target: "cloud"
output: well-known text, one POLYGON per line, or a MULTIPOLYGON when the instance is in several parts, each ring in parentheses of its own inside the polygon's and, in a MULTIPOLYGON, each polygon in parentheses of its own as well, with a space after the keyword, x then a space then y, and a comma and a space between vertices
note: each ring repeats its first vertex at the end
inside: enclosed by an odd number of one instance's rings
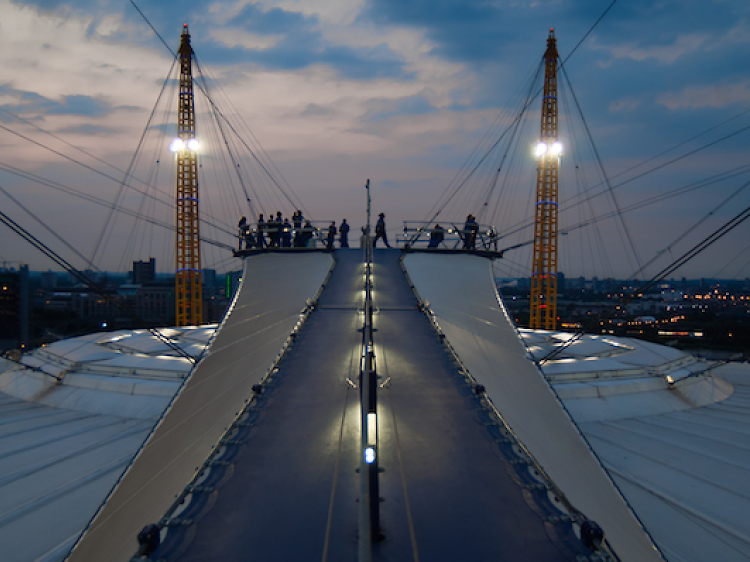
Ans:
POLYGON ((60 128, 56 132, 63 135, 77 135, 98 136, 114 134, 118 132, 116 129, 104 126, 91 124, 83 124, 60 128))
POLYGON ((750 80, 743 81, 729 84, 725 83, 696 86, 688 86, 677 92, 668 92, 660 94, 657 98, 658 103, 672 110, 683 109, 695 109, 705 107, 712 107, 717 108, 737 104, 744 106, 750 105, 750 80))
POLYGON ((310 117, 327 116, 333 114, 333 109, 328 107, 324 107, 315 103, 311 103, 299 114, 304 117, 310 117))
POLYGON ((73 95, 63 96, 58 100, 52 100, 34 92, 14 89, 6 85, 0 85, 0 96, 11 98, 13 102, 0 105, 5 110, 18 114, 31 113, 49 115, 69 115, 85 117, 101 117, 113 111, 110 104, 98 98, 84 95, 73 95))
POLYGON ((405 115, 422 115, 435 112, 437 110, 424 95, 418 95, 393 99, 382 99, 372 100, 367 103, 368 108, 362 117, 362 121, 369 122, 379 122, 386 121, 394 117, 405 115))
POLYGON ((640 101, 632 97, 626 97, 615 100, 610 103, 608 108, 610 112, 631 111, 635 110, 641 103, 640 101))
MULTIPOLYGON (((657 44, 643 45, 633 41, 610 45, 599 45, 596 39, 592 39, 591 49, 607 51, 613 59, 631 59, 639 62, 652 59, 662 64, 672 64, 680 58, 695 52, 709 43, 710 38, 709 34, 700 34, 696 33, 679 36, 663 44, 657 44)), ((612 59, 604 64, 612 64, 612 59)))
POLYGON ((410 79, 410 73, 406 71, 404 60, 384 42, 369 46, 356 46, 333 42, 323 35, 323 26, 317 16, 278 7, 265 7, 259 3, 251 2, 243 6, 239 11, 228 16, 223 11, 212 14, 213 20, 209 21, 207 34, 210 44, 204 43, 199 50, 200 57, 216 65, 239 64, 253 65, 270 70, 300 70, 319 65, 331 68, 339 77, 358 80, 371 80, 381 78, 393 78, 410 79))

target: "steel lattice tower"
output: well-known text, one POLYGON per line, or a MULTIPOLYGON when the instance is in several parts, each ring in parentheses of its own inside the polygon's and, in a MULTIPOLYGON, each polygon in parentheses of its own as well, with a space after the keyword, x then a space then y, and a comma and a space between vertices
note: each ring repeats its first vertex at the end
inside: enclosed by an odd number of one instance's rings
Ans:
POLYGON ((198 325, 202 323, 202 291, 200 249, 198 184, 197 167, 197 142, 195 138, 195 118, 192 73, 192 52, 187 24, 184 24, 179 51, 180 63, 180 74, 178 120, 178 138, 173 142, 172 149, 176 155, 176 274, 175 278, 176 300, 176 326, 198 325))
POLYGON ((558 56, 553 28, 547 40, 547 48, 544 56, 545 68, 540 141, 536 151, 538 157, 533 259, 531 286, 531 304, 530 325, 531 329, 543 329, 554 330, 556 326, 557 310, 557 250, 558 228, 558 178, 559 156, 563 147, 558 141, 557 80, 556 75, 558 56))

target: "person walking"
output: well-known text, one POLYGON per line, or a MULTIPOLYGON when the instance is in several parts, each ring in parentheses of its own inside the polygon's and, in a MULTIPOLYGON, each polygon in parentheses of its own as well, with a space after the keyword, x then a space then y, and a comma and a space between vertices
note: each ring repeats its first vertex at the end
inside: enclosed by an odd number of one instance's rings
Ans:
POLYGON ((376 235, 373 241, 373 248, 375 248, 378 239, 382 238, 384 243, 387 248, 390 248, 387 237, 386 228, 384 220, 384 213, 381 212, 379 215, 379 219, 377 223, 376 222, 375 233, 376 235))
POLYGON ((340 248, 349 248, 348 238, 349 226, 347 223, 346 219, 343 219, 341 224, 339 228, 340 240, 340 248))

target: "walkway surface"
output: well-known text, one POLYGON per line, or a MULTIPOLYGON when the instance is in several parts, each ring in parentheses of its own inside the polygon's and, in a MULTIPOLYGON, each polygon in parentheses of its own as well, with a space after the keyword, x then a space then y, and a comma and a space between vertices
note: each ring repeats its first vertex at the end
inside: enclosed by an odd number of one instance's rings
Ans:
MULTIPOLYGON (((350 561, 358 558, 358 496, 359 392, 357 388, 360 358, 364 269, 361 250, 336 251, 337 264, 315 308, 291 349, 223 456, 225 466, 215 465, 188 506, 176 516, 182 523, 171 528, 153 559, 189 562, 211 560, 297 560, 350 561)), ((549 516, 559 514, 543 492, 535 491, 528 467, 513 462, 516 454, 500 441, 497 428, 451 360, 418 304, 401 268, 399 250, 376 250, 373 274, 376 361, 382 387, 379 393, 379 446, 382 541, 373 546, 372 560, 573 560, 586 552, 567 523, 550 523, 549 516)))

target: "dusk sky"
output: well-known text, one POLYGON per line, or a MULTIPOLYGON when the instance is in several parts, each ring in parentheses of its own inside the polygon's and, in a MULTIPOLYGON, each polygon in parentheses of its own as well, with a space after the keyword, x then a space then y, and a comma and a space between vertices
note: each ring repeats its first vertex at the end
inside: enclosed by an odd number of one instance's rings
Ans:
MULTIPOLYGON (((613 2, 586 0, 366 0, 248 1, 138 0, 136 4, 173 51, 179 46, 183 23, 188 23, 197 60, 210 80, 212 98, 282 185, 292 186, 294 207, 250 160, 242 161, 254 207, 220 168, 219 138, 202 101, 198 100, 197 131, 205 145, 200 203, 211 223, 233 233, 240 215, 280 210, 290 217, 298 199, 309 217, 320 221, 348 219, 355 238, 365 219, 365 180, 371 179, 374 214, 384 211, 393 241, 407 220, 426 220, 441 206, 440 223, 460 222, 471 212, 504 234, 501 248, 529 241, 533 202, 535 163, 531 150, 539 130, 541 99, 534 99, 512 147, 490 148, 518 114, 545 49, 549 30, 554 27, 560 56, 565 59, 613 2), (461 182, 486 153, 476 172, 446 205, 440 197, 461 182)), ((750 3, 746 0, 618 0, 564 64, 574 97, 561 76, 561 141, 566 145, 560 184, 561 230, 559 268, 568 276, 629 277, 637 270, 633 247, 642 265, 661 255, 645 270, 647 279, 750 204, 750 3), (613 190, 602 185, 575 101, 579 104, 613 190), (608 219, 616 204, 625 214, 608 219), (666 198, 655 204, 643 204, 662 194, 666 198)), ((174 165, 165 147, 175 128, 176 97, 170 83, 157 103, 173 62, 170 53, 130 2, 125 0, 0 1, 0 209, 80 269, 88 268, 85 257, 101 270, 129 270, 131 261, 156 257, 159 271, 173 270, 173 233, 118 212, 110 216, 106 201, 161 222, 173 221, 172 210, 120 185, 155 107, 154 117, 133 168, 132 186, 156 185, 167 201, 173 188, 174 165), (96 197, 96 202, 62 192, 72 190, 96 197), (56 184, 54 188, 31 180, 30 175, 56 184), (20 204, 52 231, 45 230, 20 204)), ((672 276, 750 278, 750 221, 741 225, 672 276)), ((0 224, 0 261, 14 267, 27 262, 33 270, 60 269, 5 226, 0 224)), ((501 276, 530 276, 530 246, 508 252, 496 269, 501 276)), ((223 271, 240 268, 227 249, 204 245, 203 266, 223 271)), ((234 246, 230 236, 209 225, 204 227, 206 237, 234 246)))

